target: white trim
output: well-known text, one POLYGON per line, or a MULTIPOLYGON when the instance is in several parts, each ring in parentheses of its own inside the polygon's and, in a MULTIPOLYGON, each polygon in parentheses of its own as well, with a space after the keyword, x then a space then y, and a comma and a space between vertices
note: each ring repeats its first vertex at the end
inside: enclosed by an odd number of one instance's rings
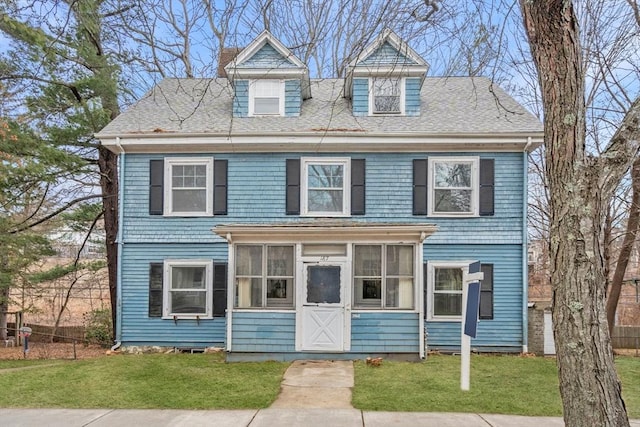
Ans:
POLYGON ((164 196, 163 215, 167 216, 190 217, 213 216, 213 173, 214 159, 211 157, 164 157, 164 181, 163 186, 164 196), (205 185, 206 199, 205 211, 201 212, 185 212, 187 211, 175 212, 172 211, 173 200, 172 169, 176 165, 206 165, 206 181, 205 185))
POLYGON ((428 65, 424 59, 393 31, 386 27, 376 38, 373 42, 366 47, 360 54, 349 63, 348 68, 352 68, 357 67, 359 63, 365 60, 379 47, 387 41, 398 51, 416 62, 417 66, 426 67, 428 70, 428 65))
POLYGON ((437 231, 437 226, 431 224, 413 223, 401 224, 397 223, 391 224, 328 224, 293 222, 281 224, 241 224, 219 225, 212 230, 224 239, 231 238, 234 243, 296 243, 300 242, 309 243, 373 243, 421 243, 427 237, 437 231))
POLYGON ((479 216, 479 156, 449 157, 430 156, 428 160, 428 216, 433 217, 475 217, 479 216), (471 200, 471 212, 438 212, 434 211, 435 203, 435 163, 470 163, 472 168, 471 173, 471 189, 472 193, 471 200))
POLYGON ((427 297, 428 299, 426 321, 443 322, 462 322, 462 313, 458 316, 434 316, 434 278, 435 268, 460 268, 462 271, 462 284, 463 286, 460 291, 461 296, 463 294, 464 284, 467 279, 469 264, 475 261, 462 260, 458 261, 427 261, 427 268, 428 272, 427 283, 427 297))
POLYGON ((260 134, 247 133, 237 134, 233 133, 217 134, 196 133, 188 134, 173 132, 164 134, 150 133, 119 135, 96 135, 104 146, 115 153, 119 152, 119 145, 129 153, 187 153, 191 154, 200 153, 206 154, 236 152, 308 152, 312 153, 359 152, 417 152, 424 151, 450 153, 455 152, 523 152, 526 148, 530 151, 535 149, 543 143, 542 134, 534 133, 533 144, 527 148, 528 138, 532 133, 486 134, 418 134, 409 132, 379 133, 364 132, 360 129, 350 132, 342 130, 287 133, 273 133, 267 132, 260 134), (116 140, 120 136, 120 144, 116 146, 116 140))
POLYGON ((212 304, 213 282, 213 260, 203 259, 165 259, 163 267, 163 319, 209 319, 213 318, 212 313, 213 309, 212 304), (205 267, 205 295, 206 293, 205 313, 201 314, 175 313, 171 312, 171 299, 170 297, 172 288, 171 283, 172 274, 170 269, 174 267, 205 267))
POLYGON ((265 45, 268 43, 279 53, 284 57, 291 61, 295 66, 306 70, 307 66, 301 61, 287 48, 267 30, 265 30, 260 34, 247 46, 228 64, 224 67, 227 74, 232 74, 237 66, 249 59, 265 45))
POLYGON ((351 216, 351 158, 347 157, 302 157, 300 170, 301 174, 300 181, 301 185, 300 194, 301 203, 300 216, 307 217, 347 217, 351 216), (308 167, 315 164, 330 165, 343 165, 342 212, 332 212, 310 211, 308 205, 308 167))
POLYGON ((382 76, 372 76, 368 79, 369 85, 369 89, 368 104, 369 102, 368 113, 369 116, 405 116, 406 112, 406 78, 398 76, 389 76, 386 75, 382 76), (374 100, 375 96, 374 89, 374 82, 378 79, 393 79, 396 78, 399 80, 400 92, 400 108, 399 112, 375 112, 375 107, 374 100))
POLYGON ((285 116, 285 81, 280 79, 254 79, 249 81, 248 98, 249 98, 248 113, 248 117, 262 117, 285 116), (273 84, 277 83, 279 85, 278 92, 278 113, 268 114, 256 114, 255 111, 256 87, 261 84, 267 84, 268 83, 273 84))

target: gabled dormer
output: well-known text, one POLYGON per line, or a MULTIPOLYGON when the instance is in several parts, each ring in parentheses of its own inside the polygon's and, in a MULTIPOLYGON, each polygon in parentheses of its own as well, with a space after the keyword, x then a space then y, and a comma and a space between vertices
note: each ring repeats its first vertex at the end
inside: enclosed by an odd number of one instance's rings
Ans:
POLYGON ((233 109, 233 117, 288 116, 299 116, 303 100, 311 97, 308 67, 287 48, 269 32, 265 30, 233 59, 225 68, 226 73, 234 88, 233 109))
POLYGON ((392 116, 397 115, 420 116, 420 91, 429 65, 412 48, 391 30, 386 29, 349 64, 345 81, 345 96, 351 99, 354 116, 392 116))

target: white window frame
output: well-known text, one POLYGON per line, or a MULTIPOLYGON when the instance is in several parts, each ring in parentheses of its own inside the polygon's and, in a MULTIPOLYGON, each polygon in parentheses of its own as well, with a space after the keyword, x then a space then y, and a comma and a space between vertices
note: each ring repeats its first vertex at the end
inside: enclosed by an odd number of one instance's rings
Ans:
POLYGON ((163 319, 210 319, 214 317, 212 315, 213 305, 212 301, 213 297, 213 261, 204 259, 182 260, 174 259, 164 260, 163 273, 163 319), (205 278, 206 308, 205 313, 173 313, 171 305, 172 281, 172 267, 205 267, 205 278))
POLYGON ((213 216, 213 175, 214 159, 210 157, 170 157, 164 159, 164 193, 163 216, 192 217, 209 216, 213 216), (206 165, 206 184, 205 188, 206 194, 206 211, 184 212, 173 212, 173 199, 172 168, 181 165, 206 165))
POLYGON ((394 76, 382 76, 378 77, 373 77, 369 78, 369 116, 401 116, 405 115, 405 106, 406 92, 405 88, 406 84, 406 80, 404 77, 394 76), (375 95, 375 79, 398 79, 400 88, 400 112, 376 112, 374 99, 375 95))
POLYGON ((427 280, 427 296, 428 300, 427 309, 427 320, 432 321, 449 321, 460 322, 462 319, 462 314, 454 316, 450 316, 434 315, 434 309, 435 279, 435 268, 460 268, 462 271, 462 288, 459 295, 462 295, 464 288, 464 284, 468 276, 468 270, 469 264, 473 261, 428 261, 427 264, 428 275, 427 280))
MULTIPOLYGON (((418 251, 418 245, 409 243, 392 242, 388 243, 373 243, 354 243, 352 254, 352 275, 351 279, 352 293, 352 306, 354 311, 373 311, 377 312, 382 311, 392 311, 390 312, 405 311, 414 312, 418 310, 419 303, 417 298, 418 280, 418 265, 422 266, 417 257, 418 251), (386 295, 387 291, 387 283, 388 279, 402 278, 402 275, 390 275, 387 271, 387 251, 389 246, 401 246, 412 247, 413 252, 412 263, 413 261, 412 284, 412 308, 402 307, 387 307, 386 295), (356 246, 376 246, 381 248, 381 276, 369 276, 372 278, 380 277, 381 282, 380 297, 380 302, 378 306, 372 305, 357 304, 358 299, 356 291, 356 268, 355 264, 356 250, 356 246)), ((361 276, 362 279, 367 276, 361 276)))
POLYGON ((246 310, 290 311, 295 309, 296 305, 296 248, 295 244, 289 243, 270 243, 266 244, 258 243, 242 243, 234 246, 233 278, 234 288, 234 295, 238 294, 238 279, 261 279, 261 306, 239 306, 239 300, 234 296, 233 310, 246 310), (261 275, 237 275, 238 251, 239 246, 246 246, 261 247, 261 275), (292 250, 292 275, 278 276, 269 275, 268 266, 268 256, 270 247, 290 247, 292 250), (269 304, 271 298, 268 297, 268 282, 271 278, 277 280, 283 279, 290 280, 291 291, 291 295, 286 297, 286 302, 278 304, 269 304))
POLYGON ((249 81, 249 97, 248 116, 252 117, 254 116, 258 117, 265 116, 285 116, 285 80, 267 79, 255 79, 249 81), (255 112, 255 99, 261 97, 257 95, 257 87, 266 83, 279 85, 279 90, 278 94, 279 104, 278 112, 270 114, 261 114, 255 112))
POLYGON ((479 217, 479 157, 475 156, 468 156, 466 157, 429 157, 428 162, 428 215, 434 217, 479 217), (472 193, 471 200, 471 208, 470 212, 439 212, 435 211, 435 183, 436 163, 470 163, 472 167, 471 174, 471 189, 472 193))
POLYGON ((334 157, 303 157, 301 160, 301 216, 322 217, 346 217, 350 216, 351 208, 350 204, 351 200, 351 159, 344 157, 340 158, 334 157), (308 205, 308 171, 310 165, 342 165, 344 173, 343 180, 343 195, 342 212, 334 212, 310 211, 308 205))

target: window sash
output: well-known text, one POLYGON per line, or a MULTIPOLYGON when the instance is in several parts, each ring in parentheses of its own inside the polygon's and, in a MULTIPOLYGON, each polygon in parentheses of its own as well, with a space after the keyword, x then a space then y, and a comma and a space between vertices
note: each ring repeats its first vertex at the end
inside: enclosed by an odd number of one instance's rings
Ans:
POLYGON ((478 214, 479 196, 478 158, 429 158, 429 193, 430 203, 428 203, 430 215, 462 215, 473 216, 478 214))
POLYGON ((395 113, 401 113, 401 78, 377 78, 373 80, 373 113, 380 113, 384 114, 395 113))
POLYGON ((205 216, 213 214, 213 158, 165 158, 165 190, 164 215, 205 216))
POLYGON ((295 262, 293 245, 237 245, 235 249, 236 276, 235 297, 234 307, 243 309, 250 308, 294 308, 294 291, 295 285, 294 278, 295 262))
POLYGON ((303 188, 302 194, 303 198, 303 215, 336 216, 348 216, 350 209, 349 203, 350 193, 350 159, 321 158, 307 159, 303 158, 302 178, 303 188))
POLYGON ((163 291, 164 305, 165 309, 164 317, 191 317, 195 316, 212 317, 212 312, 213 272, 212 261, 206 260, 166 260, 164 264, 164 279, 165 285, 163 291))
POLYGON ((283 89, 284 83, 279 80, 255 80, 251 82, 251 98, 250 102, 252 107, 252 115, 279 115, 283 114, 282 107, 284 93, 283 89))
POLYGON ((411 245, 380 244, 382 245, 354 245, 354 273, 353 282, 354 308, 369 309, 414 309, 415 305, 415 247, 411 245))

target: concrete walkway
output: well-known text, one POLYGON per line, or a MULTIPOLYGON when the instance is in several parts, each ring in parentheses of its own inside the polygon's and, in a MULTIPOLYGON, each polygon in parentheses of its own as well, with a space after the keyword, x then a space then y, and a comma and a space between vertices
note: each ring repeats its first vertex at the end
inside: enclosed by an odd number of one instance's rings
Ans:
MULTIPOLYGON (((564 427, 563 419, 559 417, 538 417, 461 413, 418 413, 359 411, 351 406, 351 390, 354 384, 353 362, 309 361, 296 361, 285 372, 280 395, 270 408, 258 410, 213 410, 209 411, 165 410, 61 409, 0 409, 0 426, 49 427, 107 427, 120 425, 142 427, 182 426, 187 427, 209 426, 230 427, 314 426, 359 427, 415 426, 420 427, 564 427)), ((631 421, 632 427, 640 427, 640 420, 631 421)))
POLYGON ((353 361, 313 361, 303 360, 301 361, 294 361, 286 371, 284 375, 279 396, 270 408, 316 408, 353 409, 351 402, 354 380, 353 361))

